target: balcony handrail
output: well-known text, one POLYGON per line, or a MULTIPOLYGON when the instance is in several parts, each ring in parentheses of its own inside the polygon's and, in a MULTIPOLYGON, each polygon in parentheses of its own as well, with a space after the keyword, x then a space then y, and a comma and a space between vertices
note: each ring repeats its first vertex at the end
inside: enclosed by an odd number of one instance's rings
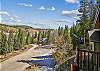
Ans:
POLYGON ((80 69, 84 71, 87 69, 88 71, 91 70, 91 66, 92 68, 92 71, 95 71, 94 67, 95 68, 96 66, 96 71, 99 71, 100 71, 99 67, 100 65, 100 59, 99 55, 100 57, 100 52, 87 50, 85 49, 77 49, 77 71, 80 71, 80 69), (94 57, 95 55, 95 59, 94 57), (91 61, 91 65, 90 64, 91 61), (94 62, 94 60, 95 60, 95 61, 94 62), (94 63, 95 63, 95 64, 94 65, 94 63))
POLYGON ((95 53, 96 54, 100 54, 100 52, 94 51, 92 51, 84 49, 78 49, 78 51, 84 52, 95 53))

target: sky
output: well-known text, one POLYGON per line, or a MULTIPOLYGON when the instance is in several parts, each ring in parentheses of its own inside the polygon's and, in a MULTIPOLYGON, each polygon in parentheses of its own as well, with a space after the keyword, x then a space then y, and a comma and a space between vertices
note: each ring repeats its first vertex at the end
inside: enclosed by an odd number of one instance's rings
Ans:
POLYGON ((80 18, 77 17, 77 14, 79 14, 78 9, 80 5, 79 2, 79 0, 0 0, 0 23, 3 23, 13 25, 25 25, 32 26, 34 28, 45 28, 43 29, 52 28, 58 28, 59 26, 64 27, 66 25, 68 25, 70 28, 73 24, 73 22, 74 24, 76 20, 80 18))

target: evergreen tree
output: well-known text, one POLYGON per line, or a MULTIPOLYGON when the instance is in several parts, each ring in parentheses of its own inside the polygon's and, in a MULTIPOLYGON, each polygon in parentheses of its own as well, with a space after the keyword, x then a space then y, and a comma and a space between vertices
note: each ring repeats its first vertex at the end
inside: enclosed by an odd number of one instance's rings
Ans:
POLYGON ((42 38, 45 38, 46 36, 44 30, 41 34, 42 38))
POLYGON ((50 44, 50 36, 51 30, 49 29, 47 33, 47 43, 50 44))
POLYGON ((1 30, 1 34, 0 43, 1 43, 0 48, 0 54, 4 54, 7 53, 8 47, 7 43, 7 39, 6 34, 2 31, 1 30))
POLYGON ((14 43, 13 48, 14 46, 14 50, 16 50, 18 46, 17 43, 18 45, 17 39, 18 41, 18 32, 15 32, 14 39, 14 43))
POLYGON ((87 34, 90 29, 91 31, 93 20, 93 11, 94 13, 93 9, 94 11, 93 6, 90 6, 94 4, 92 4, 92 0, 90 0, 90 2, 87 0, 81 0, 80 3, 80 7, 79 12, 81 13, 80 20, 80 24, 79 22, 80 26, 80 30, 78 31, 80 31, 82 36, 80 37, 84 38, 84 43, 85 45, 88 44, 89 40, 88 39, 88 35, 87 34))
POLYGON ((60 35, 61 31, 60 33, 61 29, 59 25, 58 30, 58 36, 60 36, 60 35))
POLYGON ((41 36, 41 32, 39 30, 37 38, 37 43, 39 43, 41 36))
POLYGON ((27 45, 31 43, 32 42, 32 38, 29 32, 28 33, 26 39, 26 43, 27 45))
POLYGON ((13 32, 11 30, 9 33, 8 42, 9 52, 10 52, 14 50, 13 45, 14 45, 14 41, 13 32))
POLYGON ((35 32, 34 37, 35 38, 37 38, 37 32, 35 32))
POLYGON ((21 47, 22 47, 26 44, 25 39, 26 41, 25 37, 25 33, 22 29, 21 31, 20 38, 21 47))
POLYGON ((18 33, 17 37, 18 35, 17 41, 18 49, 19 49, 23 46, 21 45, 22 43, 22 33, 21 29, 19 29, 18 33))
POLYGON ((63 34, 65 42, 65 43, 69 40, 68 37, 68 26, 65 25, 64 34, 63 34))
POLYGON ((18 31, 18 32, 15 33, 14 40, 14 49, 17 50, 15 49, 20 49, 22 46, 22 32, 20 28, 18 31))

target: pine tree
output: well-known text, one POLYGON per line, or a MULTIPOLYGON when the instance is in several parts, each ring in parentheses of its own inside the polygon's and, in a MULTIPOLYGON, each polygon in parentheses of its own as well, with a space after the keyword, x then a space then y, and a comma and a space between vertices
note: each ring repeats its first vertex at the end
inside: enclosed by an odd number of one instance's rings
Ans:
POLYGON ((51 30, 49 29, 47 33, 47 43, 50 44, 50 36, 51 30))
POLYGON ((58 30, 58 36, 62 36, 64 32, 63 31, 63 27, 60 27, 59 25, 58 30))
POLYGON ((41 34, 41 37, 44 38, 46 37, 44 30, 41 34))
POLYGON ((34 37, 35 38, 37 38, 37 32, 35 32, 34 37))
POLYGON ((21 29, 19 29, 17 37, 18 37, 17 40, 18 44, 16 45, 18 45, 18 49, 19 49, 23 46, 21 45, 22 43, 22 39, 21 41, 22 37, 21 38, 22 34, 21 29))
POLYGON ((79 12, 82 13, 80 19, 80 26, 81 26, 79 31, 81 32, 82 36, 80 37, 84 38, 84 46, 86 43, 85 44, 86 40, 86 36, 87 32, 86 34, 88 27, 89 29, 89 25, 88 24, 90 23, 88 13, 88 1, 86 0, 81 0, 80 3, 81 6, 80 7, 79 12))
POLYGON ((65 44, 68 40, 68 26, 65 25, 64 34, 63 34, 65 42, 65 44))
POLYGON ((39 30, 37 38, 37 43, 39 43, 41 36, 41 32, 39 30))
POLYGON ((26 44, 26 32, 24 30, 23 33, 22 38, 23 38, 22 42, 22 46, 25 46, 26 44))
POLYGON ((84 45, 88 43, 88 38, 87 40, 88 35, 87 34, 90 29, 91 31, 93 20, 93 16, 94 18, 93 14, 94 10, 93 12, 94 9, 92 8, 94 8, 92 0, 90 0, 90 3, 89 0, 81 0, 80 3, 80 7, 79 12, 81 13, 80 20, 80 24, 79 22, 80 26, 80 30, 78 31, 80 31, 82 36, 80 37, 84 38, 84 45))
POLYGON ((1 43, 0 48, 0 54, 6 54, 7 52, 8 47, 7 46, 7 39, 6 34, 2 31, 1 30, 1 34, 0 43, 1 43))
POLYGON ((25 44, 25 33, 22 29, 21 31, 20 38, 21 47, 23 47, 25 44))
POLYGON ((18 32, 15 32, 14 39, 14 43, 13 48, 14 46, 14 50, 16 50, 18 46, 17 43, 18 45, 17 39, 18 41, 18 32))
POLYGON ((59 37, 61 32, 59 31, 61 31, 61 27, 59 25, 58 30, 58 35, 59 37))
POLYGON ((20 28, 15 34, 14 39, 14 49, 16 50, 21 48, 22 46, 22 33, 20 28))
POLYGON ((28 33, 26 39, 26 43, 27 45, 31 43, 32 42, 32 38, 29 32, 28 33))
POLYGON ((14 45, 14 41, 13 32, 11 30, 9 33, 8 42, 9 52, 10 52, 14 50, 13 45, 14 45))

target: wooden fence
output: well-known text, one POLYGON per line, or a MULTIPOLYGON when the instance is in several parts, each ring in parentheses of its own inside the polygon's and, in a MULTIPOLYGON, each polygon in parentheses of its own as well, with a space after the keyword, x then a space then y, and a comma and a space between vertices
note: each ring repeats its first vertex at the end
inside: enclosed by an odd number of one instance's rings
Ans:
POLYGON ((100 52, 90 51, 89 50, 77 49, 77 71, 100 71, 100 52))

